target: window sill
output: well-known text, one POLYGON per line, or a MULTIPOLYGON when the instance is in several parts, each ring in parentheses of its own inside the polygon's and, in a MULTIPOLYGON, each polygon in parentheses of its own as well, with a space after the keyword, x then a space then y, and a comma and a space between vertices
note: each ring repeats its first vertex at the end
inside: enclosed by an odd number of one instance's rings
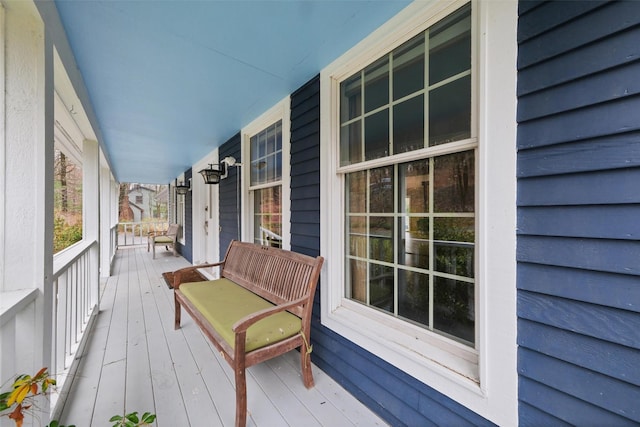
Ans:
POLYGON ((342 305, 322 316, 322 324, 381 358, 400 368, 408 374, 425 383, 432 384, 437 377, 441 381, 461 387, 477 395, 483 395, 479 382, 478 353, 474 349, 398 319, 391 318, 387 315, 349 300, 343 300, 342 305))

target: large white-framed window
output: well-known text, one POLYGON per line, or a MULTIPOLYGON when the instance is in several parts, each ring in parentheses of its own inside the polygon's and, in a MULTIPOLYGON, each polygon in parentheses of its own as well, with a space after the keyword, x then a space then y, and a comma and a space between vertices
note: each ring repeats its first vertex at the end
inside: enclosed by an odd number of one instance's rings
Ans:
POLYGON ((516 2, 416 2, 321 72, 321 183, 321 249, 328 262, 322 277, 322 324, 498 424, 517 423, 517 379, 515 346, 515 156, 516 2))
POLYGON ((242 130, 243 166, 243 195, 246 202, 242 206, 247 206, 244 217, 243 240, 251 241, 258 244, 289 249, 290 245, 290 167, 289 163, 290 143, 290 98, 286 97, 242 130))

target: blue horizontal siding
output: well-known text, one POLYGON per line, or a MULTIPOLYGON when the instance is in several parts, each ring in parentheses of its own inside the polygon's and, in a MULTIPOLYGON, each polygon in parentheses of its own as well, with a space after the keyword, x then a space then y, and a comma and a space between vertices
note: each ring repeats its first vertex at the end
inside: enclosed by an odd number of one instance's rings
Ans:
POLYGON ((594 371, 598 371, 610 377, 627 382, 636 386, 640 386, 640 361, 640 352, 630 347, 601 340, 595 340, 591 337, 532 321, 524 320, 518 324, 518 341, 519 345, 551 357, 594 371))
POLYGON ((543 427, 560 426, 564 425, 596 427, 614 427, 637 426, 635 422, 594 405, 586 405, 584 400, 575 397, 569 394, 563 393, 554 388, 524 377, 520 377, 520 387, 530 390, 524 401, 530 408, 534 408, 535 412, 521 406, 520 426, 543 427))
POLYGON ((640 237, 640 222, 635 216, 639 209, 639 205, 591 205, 587 206, 546 206, 522 207, 518 209, 518 229, 521 234, 544 236, 557 236, 587 238, 605 238, 637 241, 640 237))
POLYGON ((520 1, 519 14, 527 13, 527 20, 519 20, 518 33, 518 42, 522 43, 529 39, 539 36, 557 27, 561 26, 565 23, 602 6, 607 0, 600 1, 570 2, 556 1, 558 2, 527 1, 520 1), (566 3, 574 3, 573 6, 566 3))
MULTIPOLYGON (((601 40, 563 54, 520 70, 523 78, 518 80, 517 91, 518 95, 523 95, 584 77, 599 72, 611 69, 618 66, 638 60, 640 53, 640 47, 637 42, 640 32, 640 28, 634 27, 601 40)), ((584 2, 566 2, 570 8, 572 3, 579 4, 584 2)), ((559 38, 567 32, 563 31, 558 34, 559 38)), ((519 56, 526 56, 526 52, 519 56)))
POLYGON ((521 2, 519 22, 517 170, 518 186, 517 288, 519 400, 519 420, 521 425, 634 425, 640 422, 640 332, 640 222, 640 84, 637 77, 640 71, 640 2, 574 2, 550 1, 546 2, 521 2))
POLYGON ((594 171, 627 168, 635 168, 640 167, 640 132, 633 132, 585 140, 568 144, 561 144, 525 150, 519 155, 518 170, 518 177, 522 178, 594 171))
MULTIPOLYGON (((518 129, 518 148, 522 149, 533 148, 548 145, 568 142, 640 130, 640 111, 636 107, 640 101, 640 97, 635 97, 626 97, 616 102, 607 102, 561 114, 549 116, 541 119, 521 123, 518 129)), ((640 41, 640 30, 637 36, 640 41)), ((638 45, 640 54, 640 42, 638 45)))
POLYGON ((615 274, 575 268, 558 267, 541 264, 533 264, 521 262, 518 267, 517 276, 518 289, 552 296, 556 296, 583 302, 640 313, 640 288, 637 277, 624 274, 615 274))
POLYGON ((519 236, 517 247, 517 261, 568 267, 633 275, 640 276, 640 244, 636 241, 575 238, 564 238, 544 236, 519 236))
POLYGON ((640 329, 640 317, 637 313, 615 309, 607 307, 554 297, 533 292, 519 291, 518 296, 518 314, 519 318, 528 320, 563 329, 601 340, 630 347, 636 349, 640 349, 640 342, 638 338, 640 329))
MULTIPOLYGON (((555 12, 541 8, 536 24, 538 35, 521 43, 527 55, 518 56, 518 66, 522 68, 554 57, 565 52, 576 49, 590 43, 631 27, 640 20, 638 8, 634 5, 634 1, 615 2, 615 3, 601 10, 597 9, 605 2, 586 4, 586 9, 565 8, 565 12, 573 16, 578 15, 572 24, 573 31, 567 33, 562 25, 546 32, 542 26, 558 24, 551 19, 550 14, 555 12), (621 15, 629 19, 619 19, 621 15), (607 22, 607 25, 599 25, 603 22, 607 22)), ((557 8, 563 5, 549 4, 546 6, 557 8)), ((523 33, 529 30, 529 28, 523 28, 523 33)), ((527 24, 530 28, 533 24, 527 24)), ((559 16, 561 20, 566 19, 559 16)))
MULTIPOLYGON (((241 240, 241 227, 238 216, 239 208, 238 182, 240 169, 236 167, 228 168, 228 176, 219 183, 219 209, 220 215, 219 219, 220 227, 219 250, 222 258, 226 252, 231 240, 241 240)), ((223 159, 228 156, 234 157, 239 164, 242 161, 241 156, 241 135, 238 133, 219 147, 219 158, 223 159)))
MULTIPOLYGON (((622 204, 640 204, 640 168, 631 168, 629 169, 618 169, 602 171, 598 170, 590 173, 570 174, 565 174, 550 176, 543 176, 518 180, 518 206, 554 206, 583 205, 622 204)), ((636 149, 628 144, 627 152, 633 153, 636 149)))
POLYGON ((613 69, 608 72, 591 75, 577 81, 572 81, 562 85, 539 91, 521 97, 521 102, 518 109, 518 121, 532 120, 546 116, 556 114, 639 94, 640 90, 640 81, 635 78, 640 72, 640 62, 636 61, 613 69))
POLYGON ((519 421, 519 427, 538 427, 542 426, 555 427, 570 427, 574 425, 572 424, 561 420, 521 400, 518 405, 519 421))
MULTIPOLYGON (((636 422, 640 422, 640 388, 636 386, 623 382, 590 370, 580 368, 575 365, 520 347, 519 352, 519 373, 523 376, 533 379, 542 379, 547 386, 586 402, 590 403, 592 407, 602 408, 607 410, 602 416, 602 425, 616 425, 623 421, 618 418, 614 418, 610 414, 618 415, 636 422), (604 419, 605 413, 610 420, 604 419)), ((591 422, 598 424, 598 420, 592 418, 591 422)))

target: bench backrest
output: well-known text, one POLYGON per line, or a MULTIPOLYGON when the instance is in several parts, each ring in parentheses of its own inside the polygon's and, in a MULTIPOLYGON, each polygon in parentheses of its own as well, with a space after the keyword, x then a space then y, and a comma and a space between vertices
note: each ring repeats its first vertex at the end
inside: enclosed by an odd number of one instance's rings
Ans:
MULTIPOLYGON (((222 268, 221 275, 248 289, 275 304, 280 304, 302 298, 309 298, 308 304, 312 302, 323 261, 322 257, 313 257, 277 248, 236 241, 230 243, 222 268)), ((301 318, 303 314, 301 309, 290 310, 301 318)))

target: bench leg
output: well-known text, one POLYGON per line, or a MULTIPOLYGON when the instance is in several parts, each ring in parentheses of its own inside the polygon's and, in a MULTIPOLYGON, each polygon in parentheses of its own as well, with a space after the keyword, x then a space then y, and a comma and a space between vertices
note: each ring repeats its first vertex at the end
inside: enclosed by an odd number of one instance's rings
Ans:
POLYGON ((152 249, 153 255, 153 259, 155 259, 155 255, 156 249, 155 251, 156 246, 155 243, 151 246, 153 246, 153 251, 152 249))
POLYGON ((175 312, 175 318, 174 329, 176 330, 180 328, 181 320, 181 306, 176 297, 174 292, 175 312))
POLYGON ((236 366, 235 369, 236 402, 236 416, 235 427, 246 427, 247 409, 246 384, 245 370, 245 366, 236 366))
POLYGON ((301 365, 301 370, 304 384, 307 389, 314 387, 314 382, 312 370, 311 365, 311 359, 310 354, 304 346, 300 347, 301 365))

